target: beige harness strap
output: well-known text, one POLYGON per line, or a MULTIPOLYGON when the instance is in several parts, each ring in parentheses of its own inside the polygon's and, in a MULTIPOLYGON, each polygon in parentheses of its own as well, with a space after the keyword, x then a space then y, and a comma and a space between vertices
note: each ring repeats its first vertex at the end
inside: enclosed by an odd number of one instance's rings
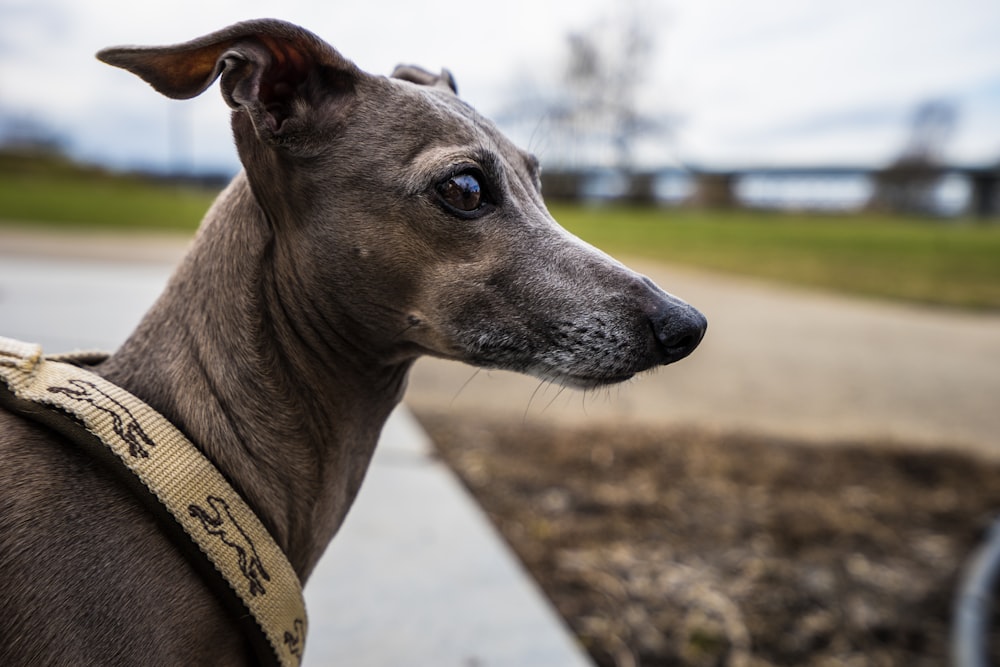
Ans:
POLYGON ((277 660, 266 661, 283 667, 300 664, 308 624, 299 579, 284 554, 257 517, 211 462, 174 426, 144 402, 97 375, 72 364, 98 362, 102 355, 44 357, 40 346, 0 337, 0 394, 9 393, 14 399, 0 402, 22 407, 20 411, 48 424, 52 422, 30 405, 41 405, 69 415, 103 443, 171 515, 228 584, 254 618, 277 660))

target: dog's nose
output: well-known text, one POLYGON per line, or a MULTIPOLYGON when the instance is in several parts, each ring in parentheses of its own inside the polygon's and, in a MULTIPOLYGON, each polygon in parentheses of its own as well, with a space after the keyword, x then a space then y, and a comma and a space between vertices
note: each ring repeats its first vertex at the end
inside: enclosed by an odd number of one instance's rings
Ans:
POLYGON ((663 358, 661 364, 669 364, 680 360, 691 354, 701 342, 707 329, 707 320, 703 314, 693 307, 683 302, 676 302, 669 305, 650 318, 656 338, 659 343, 663 358))

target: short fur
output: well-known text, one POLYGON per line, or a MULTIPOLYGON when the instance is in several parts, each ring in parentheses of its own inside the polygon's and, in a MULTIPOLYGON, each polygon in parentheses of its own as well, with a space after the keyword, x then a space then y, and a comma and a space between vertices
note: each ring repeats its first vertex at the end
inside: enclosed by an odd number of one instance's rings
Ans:
MULTIPOLYGON (((541 198, 537 160, 517 148, 455 95, 454 79, 406 66, 392 79, 363 73, 315 35, 285 22, 250 21, 176 47, 106 49, 98 57, 135 73, 172 98, 192 98, 220 78, 244 168, 209 210, 191 250, 133 335, 97 372, 145 400, 183 430, 230 479, 283 547, 303 582, 337 531, 363 479, 383 423, 401 398, 410 364, 424 354, 524 372, 572 386, 595 388, 690 354, 703 336, 706 321, 697 311, 561 229, 550 217, 541 198), (439 186, 460 172, 474 175, 482 184, 485 205, 471 213, 444 203, 439 186)), ((105 469, 53 433, 19 417, 0 412, 0 600, 0 665, 245 665, 254 662, 239 628, 143 507, 105 469)))

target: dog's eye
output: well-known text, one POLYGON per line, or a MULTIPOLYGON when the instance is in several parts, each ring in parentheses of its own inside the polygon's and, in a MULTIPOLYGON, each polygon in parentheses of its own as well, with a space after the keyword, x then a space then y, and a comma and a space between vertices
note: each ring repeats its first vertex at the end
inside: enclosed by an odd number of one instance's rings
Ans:
POLYGON ((486 200, 482 187, 478 178, 470 173, 463 173, 451 177, 437 186, 437 191, 442 200, 449 206, 461 212, 474 212, 481 208, 486 200))

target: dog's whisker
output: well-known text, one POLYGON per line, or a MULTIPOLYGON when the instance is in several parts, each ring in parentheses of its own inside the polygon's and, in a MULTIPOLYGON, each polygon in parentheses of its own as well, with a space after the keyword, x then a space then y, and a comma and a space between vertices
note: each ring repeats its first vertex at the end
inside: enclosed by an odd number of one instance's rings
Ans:
POLYGON ((412 323, 405 327, 392 337, 394 341, 400 340, 406 333, 418 326, 419 323, 412 323))
POLYGON ((552 114, 552 110, 548 110, 541 115, 540 115, 530 136, 528 144, 530 150, 541 157, 544 152, 544 149, 537 148, 535 143, 536 139, 544 124, 548 123, 551 119, 552 114))
POLYGON ((524 413, 522 417, 522 423, 527 422, 528 414, 535 398, 543 387, 544 387, 550 383, 543 379, 539 380, 538 384, 532 393, 525 407, 524 413))
POLYGON ((458 397, 481 372, 482 368, 475 368, 474 371, 455 393, 451 399, 449 407, 453 406, 458 397))
POLYGON ((542 411, 543 413, 549 409, 553 404, 562 394, 566 390, 565 386, 560 385, 555 395, 548 403, 542 411))

